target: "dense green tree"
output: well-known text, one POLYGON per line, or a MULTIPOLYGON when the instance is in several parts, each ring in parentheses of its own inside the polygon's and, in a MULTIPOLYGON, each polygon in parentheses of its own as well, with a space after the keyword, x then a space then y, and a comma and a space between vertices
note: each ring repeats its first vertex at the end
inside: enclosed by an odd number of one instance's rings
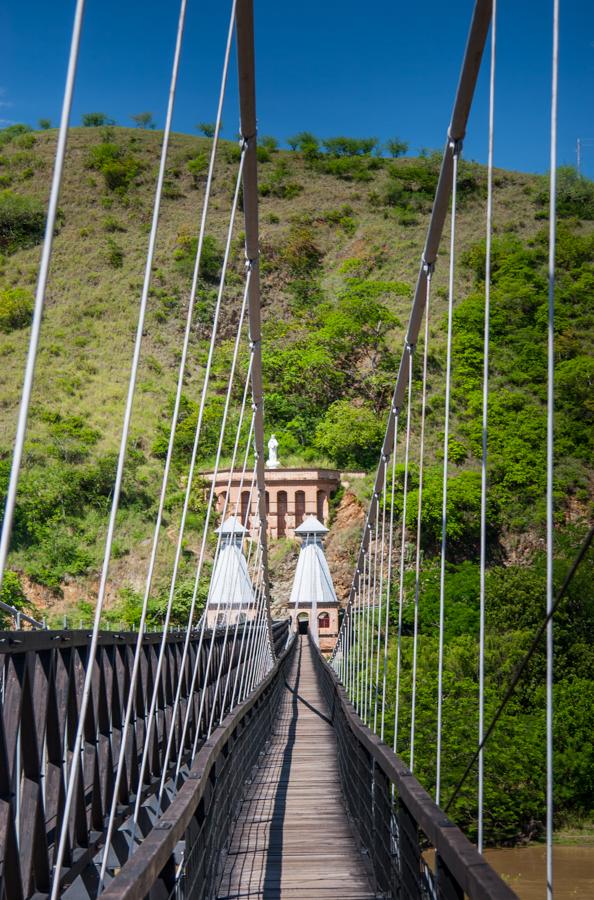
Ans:
POLYGON ((369 468, 377 458, 385 430, 384 423, 380 421, 369 406, 356 406, 346 400, 339 400, 332 404, 316 428, 315 445, 323 454, 334 461, 341 468, 369 468))

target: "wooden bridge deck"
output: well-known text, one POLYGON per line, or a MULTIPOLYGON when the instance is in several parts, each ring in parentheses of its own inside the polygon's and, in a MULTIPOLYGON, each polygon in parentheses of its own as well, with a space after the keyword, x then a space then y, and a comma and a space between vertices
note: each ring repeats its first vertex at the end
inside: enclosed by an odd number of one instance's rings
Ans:
POLYGON ((371 900, 376 897, 365 859, 357 845, 347 818, 340 788, 335 735, 327 717, 327 709, 318 687, 308 638, 299 636, 292 667, 270 743, 244 799, 232 834, 218 895, 219 900, 331 900, 371 900))

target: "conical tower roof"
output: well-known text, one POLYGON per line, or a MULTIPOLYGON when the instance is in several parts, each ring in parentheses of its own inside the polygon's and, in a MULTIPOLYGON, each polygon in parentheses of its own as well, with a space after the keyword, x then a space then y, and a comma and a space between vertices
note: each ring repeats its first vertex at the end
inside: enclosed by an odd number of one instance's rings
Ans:
POLYGON ((299 556, 289 604, 296 608, 314 606, 320 609, 326 606, 336 605, 338 602, 325 555, 319 537, 329 531, 313 516, 306 520, 300 528, 310 529, 312 520, 318 527, 315 531, 306 529, 301 535, 304 539, 299 556))
POLYGON ((231 607, 246 611, 253 605, 254 597, 253 587, 249 575, 246 560, 242 550, 242 543, 246 530, 237 517, 230 517, 217 531, 222 537, 211 580, 207 604, 207 609, 223 611, 231 607))
POLYGON ((314 516, 310 514, 295 530, 295 534, 300 536, 313 535, 321 536, 328 533, 328 529, 314 516))
POLYGON ((243 537, 247 534, 247 530, 243 525, 240 519, 235 516, 231 516, 222 524, 216 529, 215 533, 224 536, 231 535, 233 536, 238 535, 243 537))

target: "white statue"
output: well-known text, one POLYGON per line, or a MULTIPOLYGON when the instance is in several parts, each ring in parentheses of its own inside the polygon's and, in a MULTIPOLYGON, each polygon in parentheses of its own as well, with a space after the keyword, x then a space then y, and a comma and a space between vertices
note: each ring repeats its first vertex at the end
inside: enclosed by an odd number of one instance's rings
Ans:
POLYGON ((270 469, 275 469, 279 468, 280 464, 277 453, 278 447, 279 445, 273 433, 268 443, 269 456, 265 466, 270 469))

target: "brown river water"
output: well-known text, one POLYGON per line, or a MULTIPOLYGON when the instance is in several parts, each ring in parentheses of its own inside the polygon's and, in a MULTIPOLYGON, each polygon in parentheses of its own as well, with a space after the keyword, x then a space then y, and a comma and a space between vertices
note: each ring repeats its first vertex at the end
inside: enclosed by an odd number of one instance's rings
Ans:
MULTIPOLYGON (((485 855, 489 862, 506 880, 522 900, 542 900, 546 897, 545 858, 545 847, 541 845, 508 849, 486 850, 485 855)), ((555 846, 553 851, 554 895, 556 900, 594 900, 594 844, 580 846, 566 845, 555 846)))

